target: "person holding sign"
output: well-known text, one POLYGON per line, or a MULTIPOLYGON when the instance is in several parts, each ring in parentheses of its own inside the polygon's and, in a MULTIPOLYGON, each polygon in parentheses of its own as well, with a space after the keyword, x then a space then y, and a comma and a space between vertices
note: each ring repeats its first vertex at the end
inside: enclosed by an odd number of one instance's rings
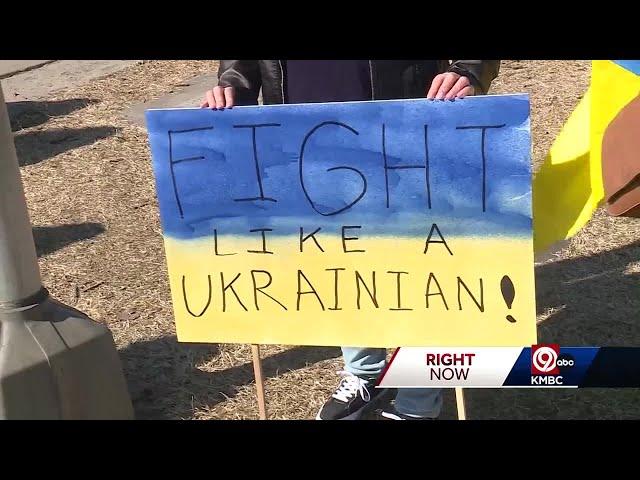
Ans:
MULTIPOLYGON (((360 60, 222 60, 218 72, 219 84, 206 93, 200 107, 221 110, 238 105, 257 105, 261 91, 264 104, 293 104, 425 98, 432 100, 455 100, 470 95, 486 94, 499 69, 500 60, 394 60, 382 61, 360 60)), ((385 391, 375 388, 376 381, 386 365, 386 348, 342 347, 345 367, 337 389, 325 403, 317 415, 317 420, 356 420, 375 405, 385 391)), ((405 389, 397 393, 394 406, 384 407, 379 413, 380 419, 403 420, 435 419, 439 416, 442 402, 441 389, 405 389)))

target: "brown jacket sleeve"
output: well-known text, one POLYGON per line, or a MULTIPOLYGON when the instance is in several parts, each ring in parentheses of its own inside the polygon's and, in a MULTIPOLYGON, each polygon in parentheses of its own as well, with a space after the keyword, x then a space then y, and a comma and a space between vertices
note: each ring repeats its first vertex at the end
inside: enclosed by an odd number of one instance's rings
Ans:
POLYGON ((498 76, 500 65, 500 60, 452 60, 449 70, 469 78, 472 84, 476 89, 476 94, 485 94, 488 92, 492 82, 498 76))

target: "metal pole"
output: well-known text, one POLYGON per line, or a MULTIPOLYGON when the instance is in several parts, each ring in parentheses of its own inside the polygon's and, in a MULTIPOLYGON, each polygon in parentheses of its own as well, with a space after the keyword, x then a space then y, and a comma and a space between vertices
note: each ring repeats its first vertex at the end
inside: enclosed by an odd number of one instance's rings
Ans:
POLYGON ((117 349, 109 330, 80 312, 52 299, 42 285, 37 261, 37 257, 5 101, 0 86, 0 352, 0 419, 128 419, 133 417, 133 410, 117 349))
POLYGON ((4 96, 0 85, 0 304, 17 302, 35 294, 41 289, 41 282, 34 242, 22 184, 4 96))

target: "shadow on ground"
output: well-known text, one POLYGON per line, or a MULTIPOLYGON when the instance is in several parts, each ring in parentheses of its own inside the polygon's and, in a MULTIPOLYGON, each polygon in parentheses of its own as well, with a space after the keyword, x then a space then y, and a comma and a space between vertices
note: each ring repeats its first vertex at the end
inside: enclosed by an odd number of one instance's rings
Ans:
MULTIPOLYGON (((539 266, 536 270, 537 304, 538 312, 542 313, 549 308, 558 308, 557 312, 538 327, 538 339, 540 343, 551 342, 567 346, 640 346, 640 272, 626 272, 629 265, 640 260, 640 241, 629 245, 592 256, 559 261, 539 266)), ((465 390, 470 418, 484 419, 640 419, 640 390, 636 389, 523 389, 479 390, 465 390)))
MULTIPOLYGON (((174 411, 180 417, 190 417, 193 410, 193 403, 204 404, 211 407, 236 395, 240 387, 254 383, 253 364, 249 363, 212 373, 202 371, 194 367, 200 362, 209 360, 218 353, 218 346, 178 343, 175 337, 163 337, 159 339, 134 343, 120 351, 137 419, 161 419, 174 418, 167 412, 174 411)), ((330 347, 296 347, 263 359, 262 364, 265 379, 312 364, 339 356, 341 350, 330 347)))
MULTIPOLYGON (((554 342, 569 346, 623 346, 640 345, 640 273, 627 273, 628 265, 640 260, 640 242, 594 256, 560 261, 540 266, 536 269, 537 303, 540 313, 554 306, 559 311, 539 327, 539 342, 554 342)), ((251 363, 213 373, 206 373, 192 367, 200 360, 213 358, 218 346, 198 346, 177 343, 173 336, 131 344, 121 352, 138 418, 167 418, 167 411, 178 411, 187 418, 192 413, 192 400, 211 406, 235 395, 239 387, 253 382, 253 372, 251 363)), ((551 390, 547 389, 501 390, 465 390, 468 419, 617 419, 640 418, 640 392, 636 389, 617 389, 551 390)), ((267 377, 339 356, 339 348, 298 347, 264 359, 264 372, 267 377)), ((457 419, 454 390, 446 390, 442 419, 457 419)))
POLYGON ((104 225, 97 223, 83 223, 79 224, 70 224, 50 226, 39 226, 33 227, 33 234, 38 257, 46 255, 58 250, 70 244, 97 236, 105 231, 104 225))
POLYGON ((21 166, 33 165, 64 152, 80 147, 91 144, 99 140, 115 135, 117 131, 116 128, 109 126, 100 126, 96 127, 51 129, 44 131, 31 131, 13 136, 20 167, 21 166))
POLYGON ((51 117, 64 116, 98 102, 96 100, 85 98, 76 98, 57 101, 27 101, 7 102, 7 107, 12 130, 17 131, 46 123, 51 117))

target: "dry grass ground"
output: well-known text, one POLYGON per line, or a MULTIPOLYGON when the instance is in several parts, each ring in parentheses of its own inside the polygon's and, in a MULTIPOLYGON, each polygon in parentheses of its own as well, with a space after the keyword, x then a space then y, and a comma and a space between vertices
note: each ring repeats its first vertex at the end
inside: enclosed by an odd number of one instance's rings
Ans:
MULTIPOLYGON (((249 419, 257 417, 250 348, 244 345, 184 345, 176 343, 153 179, 145 130, 126 122, 122 111, 132 104, 164 95, 192 77, 215 70, 215 62, 193 61, 146 62, 72 90, 60 92, 50 101, 12 112, 18 152, 45 284, 58 299, 82 310, 111 328, 122 357, 138 419, 249 419)), ((600 212, 554 261, 536 268, 540 340, 570 345, 640 345, 640 242, 640 222, 627 219, 612 219, 600 212)), ((640 397, 637 390, 480 390, 467 392, 469 418, 640 418, 640 397)), ((535 165, 539 165, 552 141, 589 83, 589 61, 505 61, 493 93, 530 92, 532 100, 532 124, 535 165)), ((310 419, 337 382, 334 372, 340 368, 339 349, 266 346, 262 348, 271 418, 310 419)), ((452 392, 448 392, 443 418, 455 418, 452 392)))

